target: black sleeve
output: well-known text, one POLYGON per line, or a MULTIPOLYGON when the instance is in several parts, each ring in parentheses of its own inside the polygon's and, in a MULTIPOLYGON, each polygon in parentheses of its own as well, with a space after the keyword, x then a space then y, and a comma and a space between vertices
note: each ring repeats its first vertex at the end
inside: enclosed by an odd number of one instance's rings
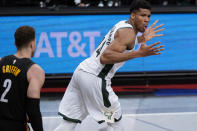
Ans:
POLYGON ((29 120, 34 131, 43 131, 42 118, 40 110, 40 99, 31 98, 27 98, 27 104, 26 102, 27 108, 26 106, 27 112, 27 114, 29 118, 29 120))

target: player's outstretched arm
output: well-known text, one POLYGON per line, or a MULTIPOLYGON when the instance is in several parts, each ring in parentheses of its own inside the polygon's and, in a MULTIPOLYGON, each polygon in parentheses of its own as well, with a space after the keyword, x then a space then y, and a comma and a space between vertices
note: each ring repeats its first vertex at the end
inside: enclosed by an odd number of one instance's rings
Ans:
POLYGON ((42 118, 42 116, 40 110, 40 91, 44 83, 45 79, 45 74, 41 67, 36 64, 35 64, 31 66, 27 73, 27 77, 29 84, 27 92, 27 114, 32 127, 35 131, 43 131, 42 118))
POLYGON ((138 57, 140 57, 139 54, 138 54, 134 52, 130 54, 131 53, 123 53, 127 48, 132 49, 134 47, 135 43, 136 35, 134 31, 130 28, 121 28, 123 29, 119 29, 115 34, 115 37, 113 41, 111 43, 105 50, 101 55, 100 60, 101 64, 112 64, 121 62, 132 59, 138 57))
POLYGON ((162 34, 155 34, 162 31, 166 28, 162 28, 160 29, 158 28, 163 27, 163 24, 161 24, 157 26, 155 25, 159 22, 158 21, 157 19, 150 27, 146 29, 144 33, 143 32, 142 36, 139 36, 138 39, 138 43, 142 43, 150 40, 155 37, 159 37, 164 35, 162 34))
POLYGON ((101 55, 100 60, 101 64, 112 64, 121 62, 136 58, 141 57, 143 57, 153 55, 159 55, 160 53, 160 51, 165 50, 161 47, 165 47, 162 45, 158 46, 159 43, 160 45, 160 42, 157 42, 153 44, 148 46, 144 43, 141 45, 139 50, 126 53, 122 53, 128 48, 132 49, 133 48, 135 44, 135 40, 136 36, 133 30, 129 29, 130 28, 126 28, 124 29, 120 29, 116 32, 114 41, 109 45, 101 55))

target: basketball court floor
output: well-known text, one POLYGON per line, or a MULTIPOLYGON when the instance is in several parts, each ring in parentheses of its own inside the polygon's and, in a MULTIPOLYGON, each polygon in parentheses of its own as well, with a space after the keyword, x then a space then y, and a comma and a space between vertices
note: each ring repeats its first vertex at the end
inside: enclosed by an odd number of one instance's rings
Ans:
MULTIPOLYGON (((121 105, 123 113, 123 119, 122 119, 124 131, 197 131, 197 96, 164 96, 142 95, 120 95, 119 98, 121 105)), ((58 109, 59 104, 63 94, 58 96, 41 97, 41 102, 40 104, 41 108, 41 112, 43 117, 44 131, 53 131, 58 125, 62 119, 57 115, 58 109)), ((97 131, 101 128, 107 127, 105 123, 100 125, 95 122, 91 117, 87 117, 82 123, 78 125, 75 131, 97 131)))

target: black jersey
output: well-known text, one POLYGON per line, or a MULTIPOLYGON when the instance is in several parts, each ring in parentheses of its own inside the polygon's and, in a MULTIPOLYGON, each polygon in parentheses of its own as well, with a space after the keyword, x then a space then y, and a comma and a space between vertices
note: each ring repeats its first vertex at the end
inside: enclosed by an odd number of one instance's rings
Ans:
POLYGON ((28 83, 27 76, 27 72, 30 67, 34 64, 34 62, 27 58, 17 58, 17 57, 13 55, 3 57, 0 61, 0 121, 3 120, 14 122, 25 123, 26 121, 26 103, 28 83))

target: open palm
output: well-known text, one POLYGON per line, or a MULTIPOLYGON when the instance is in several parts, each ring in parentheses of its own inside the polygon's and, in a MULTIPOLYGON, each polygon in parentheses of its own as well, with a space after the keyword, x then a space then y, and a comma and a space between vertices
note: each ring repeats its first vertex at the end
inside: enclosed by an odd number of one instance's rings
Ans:
POLYGON ((146 42, 147 41, 148 41, 155 37, 163 36, 163 34, 155 34, 157 33, 164 30, 164 28, 160 29, 157 29, 163 26, 163 24, 161 24, 155 27, 155 26, 158 21, 157 19, 149 28, 147 28, 143 34, 143 36, 146 42))

